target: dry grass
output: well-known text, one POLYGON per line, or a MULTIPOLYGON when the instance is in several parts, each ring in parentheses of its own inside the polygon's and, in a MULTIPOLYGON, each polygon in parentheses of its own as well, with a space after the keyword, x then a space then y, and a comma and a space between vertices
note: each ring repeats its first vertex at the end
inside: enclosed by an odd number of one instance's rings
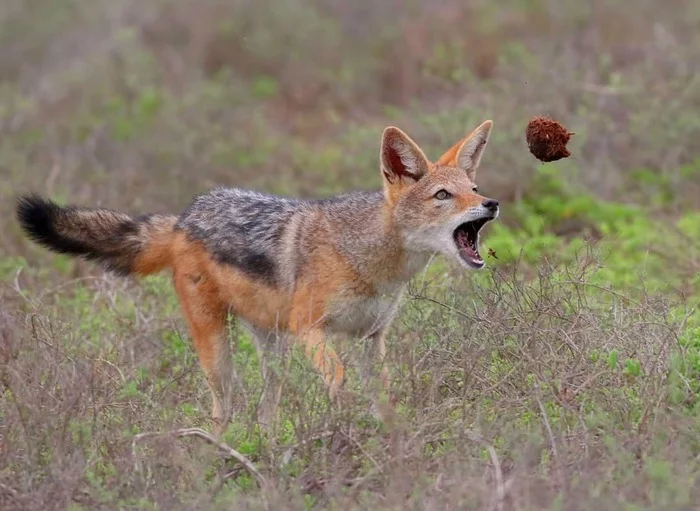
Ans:
MULTIPOLYGON (((554 237, 573 238, 588 230, 605 241, 615 217, 571 229, 567 208, 583 195, 643 206, 643 211, 670 224, 698 205, 700 106, 700 10, 693 0, 678 1, 671 7, 649 0, 639 0, 633 7, 611 0, 577 3, 549 0, 385 2, 323 0, 256 3, 242 0, 115 2, 103 0, 34 0, 0 5, 0 177, 6 185, 0 189, 0 506, 4 509, 583 509, 692 509, 700 499, 699 336, 695 330, 700 246, 695 238, 673 238, 673 254, 637 242, 638 231, 658 230, 657 223, 615 233, 618 259, 658 258, 650 273, 622 265, 595 249, 572 260, 555 249, 513 260, 489 258, 490 271, 466 276, 438 264, 416 280, 389 338, 395 408, 382 424, 370 415, 367 401, 351 379, 345 408, 332 410, 319 383, 300 356, 292 358, 275 435, 265 438, 254 421, 262 384, 248 334, 232 324, 241 410, 223 440, 252 463, 262 477, 254 476, 225 449, 210 445, 199 433, 178 437, 161 432, 208 427, 209 398, 167 278, 120 280, 40 250, 22 238, 12 216, 13 195, 30 189, 69 202, 100 205, 136 212, 180 211, 194 193, 216 185, 251 186, 279 193, 321 195, 378 185, 377 147, 383 126, 399 124, 434 157, 486 117, 496 122, 479 187, 504 205, 502 225, 516 245, 538 233, 543 216, 529 216, 533 208, 561 203, 562 216, 543 228, 554 237), (575 132, 569 158, 542 168, 529 154, 522 132, 532 115, 551 115, 575 132), (568 187, 566 198, 540 178, 554 168, 568 187), (654 292, 665 277, 683 292, 654 292)), ((685 215, 686 224, 700 234, 700 223, 685 215)), ((358 346, 344 345, 350 361, 358 346)))
MULTIPOLYGON (((148 437, 135 441, 136 432, 162 432, 206 423, 207 397, 190 352, 176 359, 165 340, 158 342, 156 320, 148 317, 156 304, 132 290, 142 307, 133 318, 109 303, 125 291, 117 281, 104 280, 91 287, 91 315, 100 319, 92 328, 100 342, 76 337, 76 324, 85 319, 65 306, 51 312, 57 293, 30 302, 18 322, 24 338, 4 319, 2 355, 3 413, 2 487, 8 500, 24 508, 61 509, 76 501, 91 509, 142 506, 149 501, 170 509, 227 506, 280 509, 299 509, 310 495, 317 506, 440 509, 444 508, 517 509, 562 505, 567 509, 588 509, 593 503, 608 510, 630 503, 682 510, 698 499, 698 430, 690 402, 673 400, 669 356, 676 348, 684 325, 666 303, 646 296, 632 298, 588 286, 585 269, 545 269, 529 285, 520 281, 516 267, 512 273, 492 272, 483 285, 461 281, 451 289, 429 278, 413 288, 402 321, 396 326, 389 352, 397 408, 380 424, 369 415, 366 399, 350 387, 353 404, 340 411, 328 409, 317 380, 296 357, 284 395, 275 443, 259 435, 252 416, 260 388, 254 359, 237 367, 248 408, 241 412, 227 438, 263 475, 251 479, 235 458, 195 438, 148 437), (641 371, 636 375, 609 364, 608 355, 614 349, 622 361, 638 360, 641 371), (264 481, 262 493, 256 490, 256 478, 264 481)), ((70 299, 77 284, 70 284, 60 294, 70 299)), ((239 335, 239 349, 247 350, 239 335)))

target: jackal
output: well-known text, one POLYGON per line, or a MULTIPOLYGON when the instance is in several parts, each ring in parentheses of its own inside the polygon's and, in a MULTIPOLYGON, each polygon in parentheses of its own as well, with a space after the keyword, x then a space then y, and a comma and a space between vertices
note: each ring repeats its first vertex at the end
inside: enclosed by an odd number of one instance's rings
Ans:
POLYGON ((318 370, 334 399, 346 376, 344 366, 326 338, 333 333, 353 335, 369 343, 370 361, 380 362, 379 381, 388 390, 391 381, 384 360, 386 353, 384 335, 396 312, 401 293, 412 276, 425 267, 433 254, 441 253, 474 270, 485 266, 479 251, 479 232, 485 224, 499 215, 498 201, 479 195, 474 177, 493 125, 487 120, 433 163, 410 137, 394 126, 384 129, 380 146, 381 190, 353 192, 327 199, 309 200, 280 197, 242 189, 218 188, 195 198, 181 215, 150 215, 135 217, 109 210, 59 206, 34 194, 18 198, 17 217, 26 235, 49 249, 96 261, 104 268, 123 275, 145 275, 172 268, 174 285, 187 320, 199 361, 212 393, 214 430, 219 435, 229 423, 233 411, 232 358, 224 327, 230 312, 250 329, 262 353, 270 339, 282 333, 297 341, 318 370))

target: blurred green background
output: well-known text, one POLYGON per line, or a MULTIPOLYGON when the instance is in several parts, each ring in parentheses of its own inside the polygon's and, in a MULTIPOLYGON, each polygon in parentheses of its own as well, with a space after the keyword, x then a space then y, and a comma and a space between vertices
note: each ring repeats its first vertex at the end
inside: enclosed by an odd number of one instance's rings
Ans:
MULTIPOLYGON (((493 118, 496 126, 479 181, 484 193, 504 203, 502 227, 493 230, 495 249, 508 260, 523 250, 536 259, 544 247, 560 249, 562 233, 571 239, 594 229, 649 243, 630 224, 645 216, 673 224, 700 201, 698 104, 700 96, 699 2, 679 1, 670 9, 648 0, 631 4, 602 0, 584 3, 513 0, 505 2, 408 1, 356 2, 333 0, 275 2, 203 1, 102 2, 33 0, 6 3, 0 12, 0 116, 0 170, 3 174, 1 242, 8 254, 42 259, 42 251, 26 245, 12 220, 13 195, 30 190, 84 205, 94 204, 134 212, 181 211, 194 194, 218 185, 252 187, 275 193, 314 196, 380 186, 377 150, 382 127, 394 123, 409 133, 434 158, 484 119, 493 118), (532 115, 552 115, 577 133, 571 142, 572 158, 543 166, 528 153, 523 132, 532 115)), ((684 218, 685 231, 693 232, 693 218, 684 218)), ((669 239, 652 246, 662 252, 669 239)))
POLYGON ((700 316, 696 311, 700 290, 700 4, 694 1, 416 0, 4 0, 0 5, 0 321, 2 393, 0 411, 0 504, 61 509, 259 507, 267 494, 275 509, 319 507, 585 509, 691 509, 700 488, 700 316), (182 211, 194 194, 222 184, 310 198, 381 186, 377 151, 384 126, 399 125, 434 159, 485 119, 494 119, 494 130, 477 179, 483 194, 502 202, 501 219, 485 231, 489 271, 467 274, 440 259, 415 284, 390 346, 400 418, 394 426, 367 424, 364 409, 335 416, 314 379, 301 370, 286 391, 278 437, 267 439, 254 426, 255 399, 261 385, 248 335, 233 325, 245 410, 227 438, 267 471, 274 488, 259 493, 245 472, 223 477, 233 469, 204 448, 174 448, 138 456, 129 450, 134 432, 205 423, 209 402, 167 277, 153 277, 138 285, 38 248, 21 235, 13 213, 15 195, 33 190, 63 203, 108 207, 131 213, 182 211), (542 165, 529 154, 523 130, 533 115, 550 115, 574 131, 568 159, 542 165), (328 421, 355 431, 341 446, 320 444, 281 469, 279 444, 299 443, 330 427, 328 421), (481 431, 485 444, 464 437, 465 428, 481 431), (135 457, 149 469, 131 473, 135 457))

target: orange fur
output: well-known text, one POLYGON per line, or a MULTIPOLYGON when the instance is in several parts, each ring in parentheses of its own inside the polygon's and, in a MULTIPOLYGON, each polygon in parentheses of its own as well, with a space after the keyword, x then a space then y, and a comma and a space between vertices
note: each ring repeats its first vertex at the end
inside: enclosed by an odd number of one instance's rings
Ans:
POLYGON ((296 336, 317 369, 321 373, 333 397, 344 381, 345 369, 335 350, 329 345, 322 328, 328 307, 334 297, 345 292, 363 296, 373 296, 377 292, 372 285, 363 281, 349 263, 335 250, 329 245, 325 245, 315 252, 309 266, 318 270, 317 274, 308 276, 300 283, 292 301, 292 308, 288 327, 290 332, 296 336))
MULTIPOLYGON (((393 212, 391 208, 405 195, 408 190, 410 190, 415 183, 410 180, 410 178, 403 178, 394 183, 385 186, 384 195, 387 201, 388 208, 387 209, 387 213, 390 217, 393 212)), ((432 174, 437 165, 434 164, 428 161, 428 174, 432 174)))
POLYGON ((215 403, 217 398, 215 386, 224 376, 216 374, 219 354, 223 352, 221 334, 224 328, 227 309, 258 327, 270 330, 290 331, 294 335, 334 395, 343 382, 345 370, 342 362, 332 347, 328 345, 322 328, 327 306, 333 296, 346 291, 371 296, 376 292, 370 284, 362 282, 349 264, 329 246, 322 246, 309 265, 320 270, 317 274, 311 275, 299 283, 293 295, 257 282, 231 267, 214 262, 201 244, 187 240, 183 234, 175 234, 172 248, 174 279, 177 292, 189 324, 192 337, 203 370, 210 382, 215 403))
POLYGON ((208 272, 209 257, 200 245, 184 241, 184 236, 177 235, 173 244, 174 259, 173 276, 174 285, 187 321, 200 364, 211 390, 213 406, 212 415, 217 433, 221 433, 228 423, 232 412, 231 405, 232 398, 231 377, 232 366, 229 345, 225 330, 228 306, 221 299, 217 283, 208 272))
POLYGON ((244 318, 256 326, 270 330, 286 329, 289 319, 290 295, 281 290, 270 287, 246 275, 232 266, 224 265, 214 262, 202 244, 188 240, 184 234, 178 233, 174 239, 172 251, 174 274, 187 275, 191 280, 202 279, 216 289, 216 297, 223 307, 230 308, 234 314, 244 318))
POLYGON ((455 144, 449 149, 435 162, 437 166, 451 166, 451 167, 456 165, 456 157, 459 150, 466 139, 466 138, 459 141, 455 144))
POLYGON ((146 275, 158 272, 168 267, 172 266, 172 261, 173 227, 176 220, 174 217, 166 217, 161 220, 151 227, 151 235, 147 245, 139 253, 134 261, 132 271, 137 274, 142 275, 146 275))

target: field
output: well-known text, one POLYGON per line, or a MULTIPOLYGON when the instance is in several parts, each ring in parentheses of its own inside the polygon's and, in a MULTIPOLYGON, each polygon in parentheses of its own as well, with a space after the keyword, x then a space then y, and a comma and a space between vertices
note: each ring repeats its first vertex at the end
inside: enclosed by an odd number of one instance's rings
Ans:
MULTIPOLYGON (((4 0, 0 10, 0 509, 274 509, 700 510, 700 100, 700 2, 507 0, 356 1, 136 0, 4 0), (388 340, 394 404, 382 422, 375 418, 352 370, 346 387, 351 398, 342 409, 331 407, 319 378, 297 352, 286 360, 282 404, 273 432, 260 431, 255 418, 262 385, 256 352, 247 332, 231 321, 238 399, 235 419, 220 441, 247 458, 260 476, 186 428, 210 430, 210 400, 168 275, 129 280, 101 272, 93 265, 52 254, 23 238, 14 217, 15 195, 35 190, 62 203, 103 206, 131 213, 180 212, 194 195, 217 185, 248 187, 279 194, 314 197, 381 186, 378 153, 382 128, 395 124, 411 135, 433 159, 485 119, 494 119, 494 129, 477 178, 482 194, 501 201, 501 218, 483 236, 488 269, 470 273, 439 257, 413 281, 388 340), (568 159, 542 165, 529 154, 523 131, 532 115, 552 115, 574 132, 568 159)), ((352 367, 360 347, 348 340, 337 345, 352 367)))

